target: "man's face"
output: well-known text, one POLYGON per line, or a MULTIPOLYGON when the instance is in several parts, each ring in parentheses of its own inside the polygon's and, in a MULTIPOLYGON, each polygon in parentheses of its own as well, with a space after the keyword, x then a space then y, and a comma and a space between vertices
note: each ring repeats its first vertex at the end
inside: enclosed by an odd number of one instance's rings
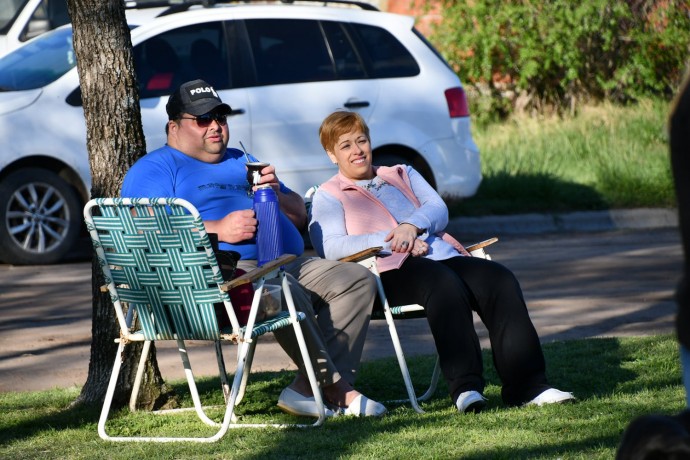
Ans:
POLYGON ((219 162, 226 150, 229 137, 229 131, 226 117, 213 111, 197 117, 184 113, 176 120, 169 120, 168 125, 168 145, 192 157, 204 162, 213 163, 219 162))

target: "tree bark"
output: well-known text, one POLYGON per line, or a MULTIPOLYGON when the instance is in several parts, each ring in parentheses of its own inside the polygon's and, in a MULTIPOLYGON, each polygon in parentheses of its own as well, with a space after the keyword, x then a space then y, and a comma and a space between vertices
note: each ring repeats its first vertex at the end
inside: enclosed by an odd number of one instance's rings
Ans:
MULTIPOLYGON (((92 182, 91 197, 119 197, 121 185, 126 172, 136 159, 145 153, 145 141, 143 132, 130 33, 127 25, 123 0, 68 0, 68 8, 73 25, 74 45, 87 130, 87 144, 92 182)), ((92 338, 88 376, 80 395, 74 404, 100 404, 104 399, 117 349, 114 339, 120 335, 109 294, 100 292, 100 287, 104 284, 101 270, 94 255, 92 265, 92 287, 93 299, 92 338)), ((148 409, 174 404, 174 394, 164 383, 156 359, 155 350, 152 346, 140 392, 139 406, 148 409)), ((113 407, 121 407, 127 404, 134 381, 142 344, 128 344, 123 354, 123 365, 113 401, 113 407)))

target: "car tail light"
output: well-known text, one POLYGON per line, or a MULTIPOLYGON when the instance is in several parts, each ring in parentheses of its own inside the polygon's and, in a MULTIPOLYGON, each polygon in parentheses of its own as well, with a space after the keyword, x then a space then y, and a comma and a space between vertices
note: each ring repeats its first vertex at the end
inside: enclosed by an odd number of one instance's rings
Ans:
POLYGON ((456 87, 445 90, 445 95, 451 119, 452 118, 462 117, 466 117, 470 116, 466 95, 462 87, 456 87))

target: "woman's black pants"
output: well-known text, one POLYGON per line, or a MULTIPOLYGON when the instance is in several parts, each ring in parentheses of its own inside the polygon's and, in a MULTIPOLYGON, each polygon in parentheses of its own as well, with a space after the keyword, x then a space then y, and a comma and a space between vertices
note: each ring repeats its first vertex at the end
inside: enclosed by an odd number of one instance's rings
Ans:
POLYGON ((449 387, 451 397, 454 402, 460 393, 470 390, 484 392, 483 366, 481 348, 474 326, 472 311, 476 312, 488 330, 495 367, 502 384, 502 398, 506 405, 519 405, 529 401, 548 388, 545 373, 545 362, 538 336, 529 316, 519 283, 512 272, 502 265, 486 259, 460 256, 441 261, 409 256, 399 269, 382 272, 381 279, 389 302, 392 306, 414 303, 424 306, 440 360, 441 369, 449 387))

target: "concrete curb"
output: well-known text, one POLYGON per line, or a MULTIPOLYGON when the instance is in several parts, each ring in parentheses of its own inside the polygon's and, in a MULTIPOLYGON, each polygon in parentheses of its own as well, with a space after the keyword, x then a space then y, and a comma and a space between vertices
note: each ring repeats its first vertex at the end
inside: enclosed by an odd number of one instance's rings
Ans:
POLYGON ((556 214, 525 214, 501 216, 463 217, 452 219, 446 229, 449 233, 461 235, 470 233, 483 235, 494 234, 500 235, 515 234, 528 234, 578 232, 595 232, 628 229, 647 229, 674 228, 678 226, 678 214, 676 209, 653 208, 645 209, 617 210, 579 212, 556 214))

